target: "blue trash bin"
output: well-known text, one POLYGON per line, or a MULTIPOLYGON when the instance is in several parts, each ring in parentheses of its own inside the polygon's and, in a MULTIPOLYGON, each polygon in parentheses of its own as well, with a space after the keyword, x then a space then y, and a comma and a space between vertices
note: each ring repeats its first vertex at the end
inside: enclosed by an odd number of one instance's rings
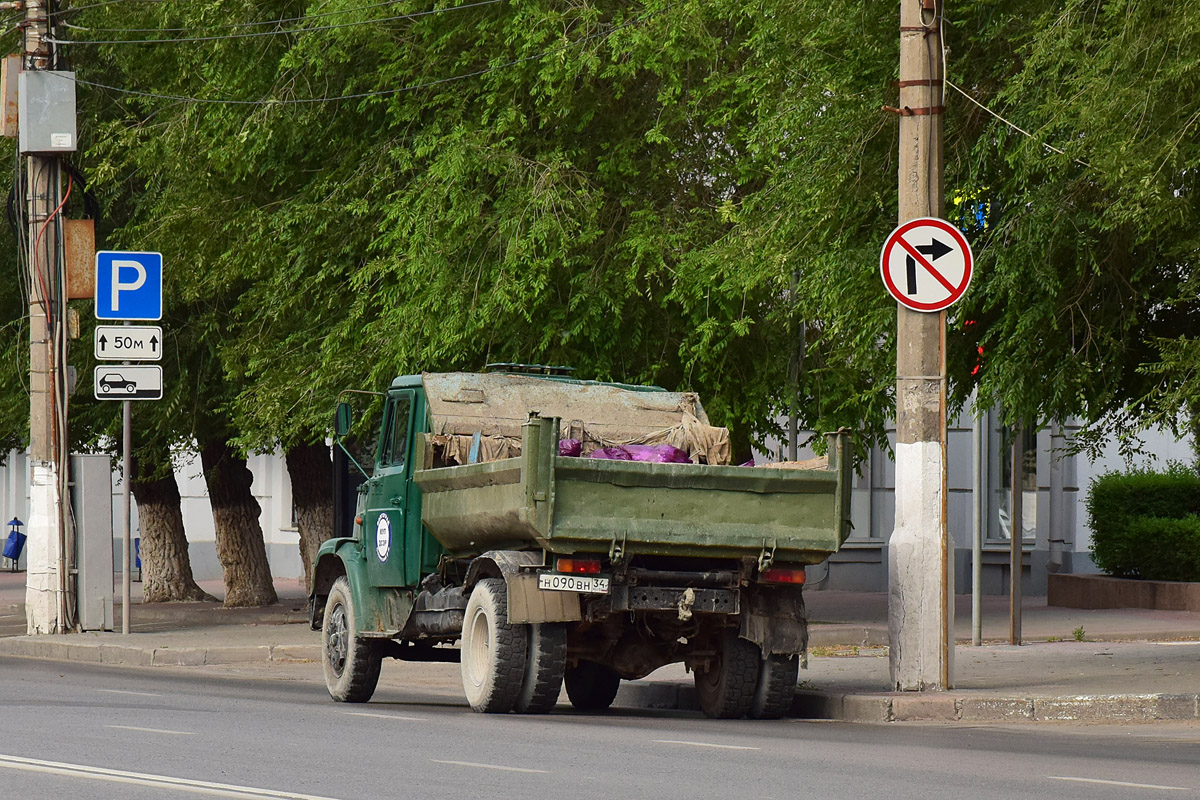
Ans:
POLYGON ((3 551, 3 556, 10 559, 15 562, 19 559, 26 541, 26 535, 15 531, 11 531, 8 536, 3 551))

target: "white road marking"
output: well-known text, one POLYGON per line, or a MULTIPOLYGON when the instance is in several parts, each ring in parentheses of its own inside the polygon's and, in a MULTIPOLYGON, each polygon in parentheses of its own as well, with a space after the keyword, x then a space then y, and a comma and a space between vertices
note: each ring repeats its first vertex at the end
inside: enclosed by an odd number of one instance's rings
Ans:
POLYGON ((475 768, 524 773, 549 774, 546 770, 522 768, 460 761, 430 759, 433 763, 437 763, 451 765, 475 768))
POLYGON ((1193 646, 1200 645, 1200 641, 1161 641, 1159 642, 1154 642, 1154 644, 1161 646, 1193 646))
POLYGON ((113 725, 106 725, 105 728, 116 729, 170 735, 195 735, 194 732, 187 732, 131 726, 113 725))
POLYGON ((108 693, 149 697, 162 697, 162 694, 142 692, 122 690, 104 689, 97 689, 98 692, 108 693))
POLYGON ((1077 777, 1053 776, 1048 776, 1050 780, 1055 780, 1084 783, 1134 788, 1165 790, 1192 791, 1190 787, 1184 787, 1159 785, 1127 782, 1077 777))
POLYGON ((116 770, 6 755, 0 755, 0 769, 5 768, 77 778, 133 785, 245 800, 268 798, 272 800, 335 800, 331 798, 227 784, 116 770))
POLYGON ((352 716, 388 719, 415 721, 426 721, 426 718, 389 714, 365 712, 342 712, 352 716))
POLYGON ((757 747, 729 745, 701 742, 677 740, 652 740, 656 743, 680 745, 720 749, 739 750, 760 750, 761 748, 757 747))

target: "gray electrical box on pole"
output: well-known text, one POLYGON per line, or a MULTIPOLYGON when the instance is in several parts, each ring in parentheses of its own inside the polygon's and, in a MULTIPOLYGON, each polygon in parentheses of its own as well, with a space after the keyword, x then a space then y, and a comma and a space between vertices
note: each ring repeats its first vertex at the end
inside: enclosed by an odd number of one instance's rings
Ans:
POLYGON ((76 152, 77 146, 75 72, 38 70, 20 72, 18 78, 18 100, 19 114, 18 145, 21 154, 50 154, 76 152))
POLYGON ((75 546, 77 570, 76 602, 78 626, 85 631, 114 630, 114 550, 112 504, 112 459, 106 455, 91 454, 71 456, 71 501, 75 524, 75 546))

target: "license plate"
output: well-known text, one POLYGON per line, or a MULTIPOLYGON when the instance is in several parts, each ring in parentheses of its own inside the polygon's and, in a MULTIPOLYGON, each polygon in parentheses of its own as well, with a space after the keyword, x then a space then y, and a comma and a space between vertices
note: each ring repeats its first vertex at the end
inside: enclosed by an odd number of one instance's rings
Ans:
POLYGON ((607 594, 609 591, 610 579, 606 577, 549 573, 540 573, 538 577, 538 586, 541 590, 564 591, 607 594))

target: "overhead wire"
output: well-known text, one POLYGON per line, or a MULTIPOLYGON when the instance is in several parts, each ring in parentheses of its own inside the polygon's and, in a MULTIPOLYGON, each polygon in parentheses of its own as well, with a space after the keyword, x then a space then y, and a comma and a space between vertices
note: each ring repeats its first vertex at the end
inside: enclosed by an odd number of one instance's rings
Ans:
POLYGON ((395 21, 414 19, 438 14, 472 9, 508 1, 506 0, 478 0, 478 2, 399 15, 308 27, 291 28, 283 30, 253 31, 248 32, 192 37, 175 37, 152 39, 90 40, 64 40, 51 36, 46 37, 45 41, 58 45, 101 45, 194 43, 317 32, 395 21))
POLYGON ((254 106, 277 105, 304 105, 391 96, 420 90, 475 77, 551 56, 596 39, 609 37, 620 31, 644 22, 666 10, 663 8, 638 17, 604 31, 594 33, 539 53, 469 72, 416 84, 390 89, 344 95, 286 99, 274 98, 251 100, 224 98, 207 98, 140 91, 54 73, 60 80, 70 80, 78 84, 134 96, 200 104, 254 106))
POLYGON ((104 0, 101 2, 92 3, 73 7, 54 12, 54 16, 85 10, 109 6, 125 2, 134 2, 159 3, 164 2, 164 0, 104 0))
MULTIPOLYGON (((1066 152, 1042 140, 989 108, 977 100, 963 89, 947 79, 946 84, 979 108, 1014 130, 1033 140, 1047 149, 1061 155, 1068 156, 1066 152)), ((1073 158, 1074 162, 1086 168, 1093 168, 1091 164, 1078 158, 1073 158)))
MULTIPOLYGON (((275 25, 305 21, 311 19, 333 16, 395 5, 406 0, 383 0, 385 1, 366 5, 309 14, 302 17, 283 18, 279 19, 210 25, 202 27, 198 26, 171 28, 105 28, 75 25, 65 22, 58 23, 69 29, 99 33, 152 33, 183 32, 197 30, 212 30, 231 29, 243 27, 275 25)), ((57 12, 55 16, 77 10, 79 7, 57 12)))

